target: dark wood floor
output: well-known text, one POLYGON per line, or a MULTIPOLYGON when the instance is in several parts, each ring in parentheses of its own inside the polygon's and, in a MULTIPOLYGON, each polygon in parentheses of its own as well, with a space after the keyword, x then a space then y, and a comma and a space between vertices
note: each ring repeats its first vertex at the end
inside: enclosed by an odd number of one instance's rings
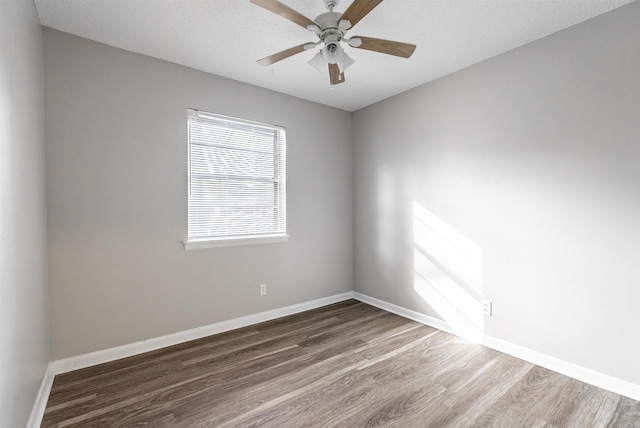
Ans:
POLYGON ((149 353, 57 376, 54 381, 42 427, 371 427, 379 426, 412 427, 640 427, 640 403, 583 383, 498 352, 355 301, 349 301, 149 353))

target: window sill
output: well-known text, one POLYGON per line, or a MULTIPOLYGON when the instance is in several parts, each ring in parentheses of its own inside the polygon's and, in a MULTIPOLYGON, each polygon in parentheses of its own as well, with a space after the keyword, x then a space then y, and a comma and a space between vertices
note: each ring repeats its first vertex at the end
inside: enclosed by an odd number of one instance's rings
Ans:
POLYGON ((278 236, 268 236, 224 239, 214 239, 192 240, 188 240, 183 242, 185 250, 191 250, 226 247, 237 246, 254 245, 288 242, 288 235, 280 235, 278 236))

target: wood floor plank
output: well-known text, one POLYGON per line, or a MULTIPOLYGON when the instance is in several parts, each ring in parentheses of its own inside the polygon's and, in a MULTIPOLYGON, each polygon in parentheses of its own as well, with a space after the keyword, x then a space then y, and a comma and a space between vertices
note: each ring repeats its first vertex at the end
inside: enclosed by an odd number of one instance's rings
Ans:
POLYGON ((450 388, 450 394, 444 404, 452 409, 452 413, 438 422, 444 427, 471 426, 473 422, 489 408, 493 406, 497 401, 531 370, 533 365, 524 361, 500 353, 494 358, 474 373, 470 375, 468 381, 461 384, 456 388, 450 388))
MULTIPOLYGON (((266 425, 277 426, 282 426, 293 421, 294 425, 302 424, 313 414, 320 416, 327 425, 327 413, 332 408, 341 410, 340 416, 344 418, 346 414, 341 402, 344 398, 345 392, 356 391, 359 398, 365 397, 367 390, 378 389, 378 394, 390 384, 383 384, 368 372, 374 367, 386 364, 393 360, 391 352, 382 355, 374 361, 366 359, 361 359, 360 364, 354 366, 348 371, 333 379, 326 377, 321 380, 322 384, 317 387, 298 391, 289 399, 276 405, 270 403, 268 412, 264 412, 249 419, 239 419, 235 421, 233 426, 262 426, 266 425), (365 393, 360 393, 363 389, 365 393)), ((401 352, 406 352, 418 346, 428 340, 428 336, 417 338, 406 344, 401 352)), ((357 410, 353 396, 349 396, 351 400, 349 407, 351 411, 357 410)))
POLYGON ((210 427, 453 427, 615 428, 640 427, 640 403, 567 377, 353 300, 332 305, 62 375, 56 376, 41 426, 46 428, 81 427, 168 427, 177 428, 210 427))
POLYGON ((631 399, 627 397, 621 397, 619 401, 609 426, 614 427, 623 427, 625 428, 640 427, 640 402, 631 399))

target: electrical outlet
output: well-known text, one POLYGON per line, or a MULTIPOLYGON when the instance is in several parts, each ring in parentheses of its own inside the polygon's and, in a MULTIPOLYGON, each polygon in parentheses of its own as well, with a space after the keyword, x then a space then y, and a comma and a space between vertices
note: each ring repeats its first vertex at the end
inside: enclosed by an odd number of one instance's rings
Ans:
POLYGON ((263 296, 267 294, 267 284, 260 284, 260 295, 263 296))
POLYGON ((492 317, 492 301, 488 300, 483 300, 481 301, 482 311, 485 316, 492 317))

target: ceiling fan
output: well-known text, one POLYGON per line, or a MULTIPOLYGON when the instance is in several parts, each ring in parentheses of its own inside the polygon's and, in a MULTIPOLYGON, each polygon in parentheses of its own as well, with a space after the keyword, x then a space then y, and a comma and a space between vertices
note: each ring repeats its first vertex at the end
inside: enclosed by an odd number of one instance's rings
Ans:
POLYGON ((415 50, 416 45, 362 36, 345 37, 345 33, 383 1, 381 0, 354 0, 344 13, 333 12, 339 0, 323 0, 329 12, 320 15, 313 21, 277 0, 250 0, 251 2, 283 17, 315 33, 319 41, 301 44, 261 59, 257 61, 260 65, 267 66, 307 50, 323 45, 321 50, 308 62, 320 72, 326 70, 328 65, 330 81, 333 86, 345 82, 344 71, 355 62, 343 49, 341 41, 352 47, 369 50, 405 58, 409 58, 415 50))

